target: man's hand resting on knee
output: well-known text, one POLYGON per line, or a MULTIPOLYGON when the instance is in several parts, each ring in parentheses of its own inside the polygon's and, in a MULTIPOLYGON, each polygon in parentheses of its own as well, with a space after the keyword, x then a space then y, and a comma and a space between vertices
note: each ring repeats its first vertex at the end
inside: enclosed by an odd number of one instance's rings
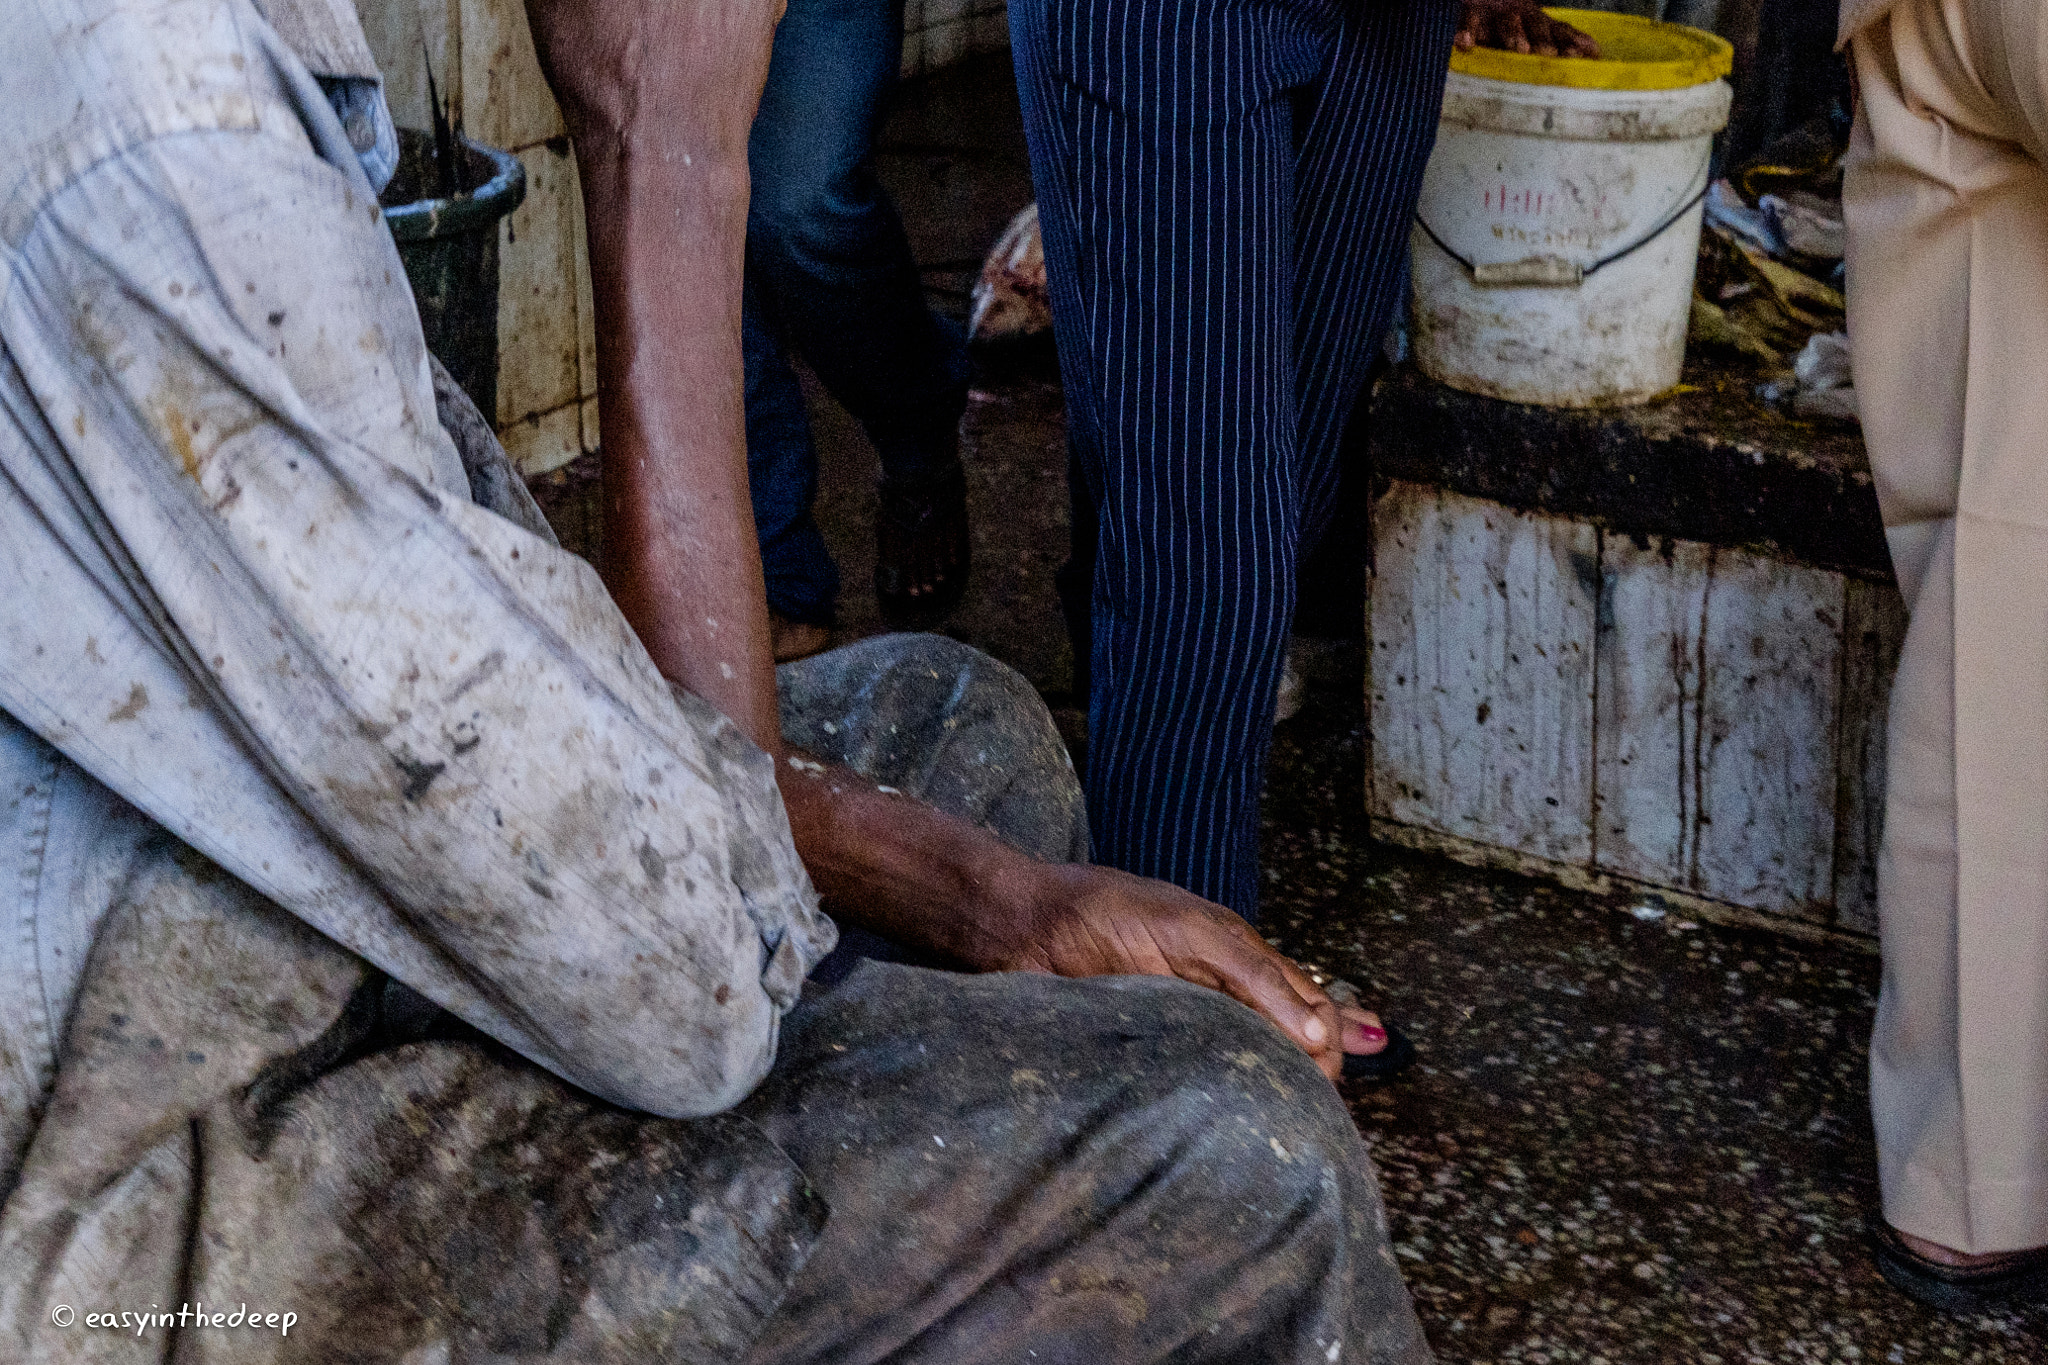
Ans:
POLYGON ((1292 961, 1280 954, 1237 915, 1169 884, 1097 866, 1037 866, 1038 905, 1028 915, 1033 937, 999 960, 1000 969, 1046 971, 1069 976, 1112 974, 1170 975, 1226 993, 1274 1022, 1334 1080, 1341 1069, 1345 1051, 1378 1051, 1386 1038, 1376 1015, 1335 1006, 1292 961))
POLYGON ((1018 852, 987 832, 911 799, 883 791, 851 770, 791 753, 778 768, 797 849, 835 917, 979 971, 1038 971, 1073 977, 1121 974, 1170 975, 1223 992, 1271 1020, 1334 1080, 1346 1052, 1375 1053, 1386 1044, 1377 1016, 1338 1006, 1235 914, 1169 884, 1098 866, 1045 864, 1018 852))

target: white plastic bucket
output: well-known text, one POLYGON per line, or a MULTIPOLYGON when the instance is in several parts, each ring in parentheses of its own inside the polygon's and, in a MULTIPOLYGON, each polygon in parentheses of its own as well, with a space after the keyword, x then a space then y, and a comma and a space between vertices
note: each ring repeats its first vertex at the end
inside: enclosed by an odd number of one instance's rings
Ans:
POLYGON ((1724 80, 1727 44, 1707 33, 1622 15, 1562 10, 1553 13, 1594 33, 1605 60, 1523 57, 1502 52, 1458 55, 1448 82, 1437 145, 1425 174, 1413 240, 1413 350, 1426 374, 1456 388, 1525 403, 1574 407, 1642 402, 1679 382, 1713 138, 1726 122, 1733 93, 1724 80))

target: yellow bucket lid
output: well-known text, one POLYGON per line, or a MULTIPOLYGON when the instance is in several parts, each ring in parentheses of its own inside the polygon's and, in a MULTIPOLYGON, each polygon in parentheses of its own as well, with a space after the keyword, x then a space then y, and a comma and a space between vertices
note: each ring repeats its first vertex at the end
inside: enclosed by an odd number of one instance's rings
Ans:
POLYGON ((1450 69, 1461 74, 1523 84, 1606 90, 1658 90, 1691 87, 1728 75, 1732 68, 1733 46, 1717 35, 1681 25, 1613 12, 1546 7, 1546 13, 1593 36, 1603 52, 1598 59, 1539 56, 1481 47, 1452 53, 1450 69))

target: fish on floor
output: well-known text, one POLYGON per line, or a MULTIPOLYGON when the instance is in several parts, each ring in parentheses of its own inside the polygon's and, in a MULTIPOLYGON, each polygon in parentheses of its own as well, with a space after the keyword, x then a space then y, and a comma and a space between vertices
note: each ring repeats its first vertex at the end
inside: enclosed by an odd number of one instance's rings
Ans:
POLYGON ((972 293, 969 333, 971 340, 983 342, 1020 338, 1050 331, 1052 323, 1037 205, 1033 203, 1016 215, 1007 226, 987 258, 972 293))

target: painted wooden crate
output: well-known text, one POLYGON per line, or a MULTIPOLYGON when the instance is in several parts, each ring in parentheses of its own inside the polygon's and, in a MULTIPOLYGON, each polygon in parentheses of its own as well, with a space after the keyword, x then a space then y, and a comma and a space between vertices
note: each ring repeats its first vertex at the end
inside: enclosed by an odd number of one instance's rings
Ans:
POLYGON ((1616 536, 1584 521, 1521 511, 1421 484, 1394 482, 1376 504, 1371 643, 1372 814, 1399 838, 1492 851, 1577 881, 1618 878, 1761 913, 1867 932, 1874 927, 1874 866, 1883 777, 1884 708, 1905 616, 1893 587, 1745 550, 1669 538, 1616 536))

